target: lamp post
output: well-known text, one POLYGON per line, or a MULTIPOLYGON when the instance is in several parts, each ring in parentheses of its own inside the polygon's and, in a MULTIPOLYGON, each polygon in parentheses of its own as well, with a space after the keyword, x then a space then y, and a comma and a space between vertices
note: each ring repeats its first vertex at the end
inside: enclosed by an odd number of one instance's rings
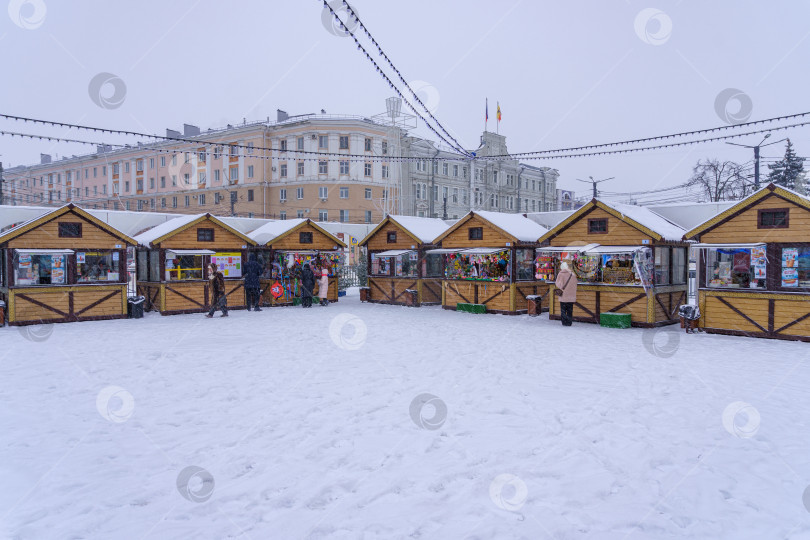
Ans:
POLYGON ((594 180, 592 176, 588 176, 590 180, 587 180, 575 179, 586 183, 592 183, 593 189, 593 198, 596 199, 598 194, 597 189, 597 184, 606 181, 614 179, 616 177, 612 177, 600 180, 594 180))
POLYGON ((760 190, 760 174, 759 170, 760 158, 760 148, 766 146, 776 144, 784 141, 787 139, 783 139, 766 144, 762 144, 772 135, 768 132, 758 145, 746 145, 730 142, 726 142, 726 144, 744 147, 747 148, 752 148, 754 152, 755 169, 754 174, 755 181, 754 182, 754 190, 760 190))

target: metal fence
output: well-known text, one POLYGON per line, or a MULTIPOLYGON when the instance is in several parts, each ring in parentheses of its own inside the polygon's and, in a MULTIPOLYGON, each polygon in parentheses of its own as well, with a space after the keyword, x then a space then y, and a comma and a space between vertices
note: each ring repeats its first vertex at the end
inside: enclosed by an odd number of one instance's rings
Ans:
POLYGON ((358 264, 354 265, 340 266, 337 268, 338 282, 338 290, 345 290, 350 287, 362 287, 367 285, 367 269, 365 264, 358 264))

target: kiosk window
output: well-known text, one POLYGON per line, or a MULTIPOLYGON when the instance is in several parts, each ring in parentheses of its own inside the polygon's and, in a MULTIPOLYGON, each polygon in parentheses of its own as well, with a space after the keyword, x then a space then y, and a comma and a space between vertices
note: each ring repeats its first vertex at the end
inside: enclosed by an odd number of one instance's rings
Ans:
POLYGON ((299 235, 299 243, 304 244, 312 244, 313 242, 313 233, 311 232, 300 232, 299 235))
POLYGON ((441 254, 428 254, 425 261, 426 269, 426 277, 444 277, 445 274, 444 269, 445 264, 444 261, 444 256, 441 254))
POLYGON ((148 281, 161 281, 160 272, 160 254, 159 250, 150 250, 149 253, 149 270, 148 281))
POLYGON ((780 279, 781 287, 792 288, 810 288, 810 247, 781 247, 781 272, 780 279))
POLYGON ((533 279, 534 275, 534 249, 516 249, 516 268, 517 280, 521 280, 528 281, 533 279))
POLYGON ((42 254, 16 253, 13 261, 14 283, 18 285, 40 285, 63 284, 67 283, 66 278, 67 255, 63 254, 42 254))
POLYGON ((472 227, 470 228, 469 229, 469 234, 468 238, 471 240, 482 240, 483 238, 483 228, 481 227, 472 227))
POLYGON ((714 288, 765 288, 767 258, 764 247, 751 249, 745 248, 709 249, 706 256, 707 286, 714 288))
POLYGON ((137 280, 142 281, 148 281, 148 255, 146 251, 137 251, 137 280))
POLYGON ((120 281, 120 275, 119 271, 120 263, 120 252, 116 251, 101 251, 89 252, 76 252, 76 277, 78 282, 82 283, 86 282, 109 281, 115 282, 120 281))
POLYGON ((672 270, 671 283, 674 285, 686 284, 687 256, 687 248, 676 248, 678 247, 672 249, 672 270))
POLYGON ((654 255, 655 259, 654 261, 655 283, 657 285, 670 285, 670 247, 656 247, 654 255))
POLYGON ((82 238, 82 223, 77 223, 67 222, 65 223, 58 223, 58 236, 61 238, 82 238))
POLYGON ((774 209, 772 210, 758 210, 758 228, 788 228, 789 224, 788 215, 788 209, 774 209))
POLYGON ((174 258, 166 257, 166 273, 168 281, 203 279, 204 255, 178 255, 174 258))
POLYGON ((607 222, 607 218, 600 218, 596 219, 588 219, 588 234, 606 234, 608 231, 607 222))
POLYGON ((197 242, 214 242, 214 229, 210 228, 197 228, 197 242))
POLYGON ((387 235, 387 243, 396 243, 397 241, 397 234, 394 230, 393 232, 388 232, 387 235))

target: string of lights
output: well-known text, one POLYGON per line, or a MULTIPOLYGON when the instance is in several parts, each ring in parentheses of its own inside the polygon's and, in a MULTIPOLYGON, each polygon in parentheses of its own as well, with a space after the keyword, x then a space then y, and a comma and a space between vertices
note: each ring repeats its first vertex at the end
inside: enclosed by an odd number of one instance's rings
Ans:
MULTIPOLYGON (((584 146, 525 152, 487 156, 487 159, 506 158, 522 158, 526 156, 551 154, 610 147, 627 145, 681 137, 698 135, 720 131, 738 129, 768 123, 778 122, 786 120, 801 118, 808 116, 810 112, 805 112, 731 125, 720 126, 690 131, 650 137, 584 146)), ((781 128, 773 128, 773 130, 777 130, 781 128)), ((771 131, 769 130, 764 130, 760 132, 771 131)))
MULTIPOLYGON (((543 160, 567 158, 623 154, 637 152, 679 147, 726 140, 757 134, 767 133, 810 125, 810 121, 807 121, 788 125, 772 127, 740 133, 731 134, 689 141, 634 148, 615 150, 608 150, 596 152, 535 156, 530 156, 522 155, 522 160, 543 160)), ((501 160, 503 156, 483 156, 476 159, 487 161, 497 161, 501 160)), ((519 154, 511 154, 510 156, 513 160, 519 154)))
MULTIPOLYGON (((347 0, 343 0, 343 4, 347 10, 349 15, 354 18, 367 37, 377 49, 379 55, 384 58, 389 66, 396 74, 399 79, 410 93, 414 99, 424 110, 427 114, 436 124, 452 141, 456 143, 455 150, 462 149, 464 153, 469 155, 469 153, 463 150, 463 146, 451 135, 431 112, 418 96, 375 39, 370 32, 367 27, 360 19, 347 0)), ((358 45, 360 45, 356 37, 341 21, 341 27, 349 33, 358 45)), ((330 9, 335 16, 340 21, 339 17, 324 0, 324 4, 330 9)))
MULTIPOLYGON (((255 151, 263 151, 297 155, 331 156, 336 157, 353 158, 357 161, 365 161, 377 157, 372 155, 332 152, 299 150, 285 150, 266 147, 224 142, 212 142, 180 137, 170 137, 118 129, 105 128, 18 116, 0 113, 0 118, 27 123, 40 124, 63 128, 69 128, 109 134, 149 138, 161 141, 170 141, 189 144, 199 147, 225 146, 255 151)), ((402 157, 390 156, 389 161, 412 161, 426 158, 410 157, 402 157)), ((456 158, 448 158, 448 160, 457 160, 468 161, 469 157, 463 156, 456 158)), ((280 156, 266 156, 277 159, 280 156)), ((102 143, 89 143, 93 145, 102 143)))
MULTIPOLYGON (((437 137, 460 153, 467 156, 472 157, 472 154, 465 150, 452 136, 448 134, 455 144, 449 141, 431 125, 425 117, 421 115, 417 109, 411 103, 394 84, 392 80, 387 76, 383 70, 363 46, 353 33, 343 22, 326 0, 323 1, 324 8, 328 9, 340 26, 342 30, 352 37, 358 48, 374 66, 378 74, 388 83, 390 88, 401 98, 437 137)), ((442 126, 436 121, 442 130, 446 132, 442 126)))

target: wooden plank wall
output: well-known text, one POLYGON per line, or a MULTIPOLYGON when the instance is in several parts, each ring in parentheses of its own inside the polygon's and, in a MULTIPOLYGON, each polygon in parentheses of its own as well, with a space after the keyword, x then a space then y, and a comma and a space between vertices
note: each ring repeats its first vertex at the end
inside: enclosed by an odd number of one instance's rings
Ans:
POLYGON ((70 212, 58 218, 37 227, 11 240, 7 245, 12 248, 22 248, 34 249, 38 248, 71 249, 87 248, 98 249, 115 249, 115 245, 123 245, 123 241, 79 216, 70 212), (60 238, 58 232, 58 223, 82 223, 82 238, 60 238))
POLYGON ((335 240, 324 234, 308 223, 295 230, 295 231, 277 241, 271 241, 270 245, 273 249, 280 250, 296 250, 300 251, 317 250, 332 251, 337 244, 335 240), (302 244, 299 242, 300 238, 299 232, 312 232, 313 244, 302 244))
POLYGON ((444 280, 445 300, 443 306, 454 309, 458 303, 470 303, 485 304, 488 311, 496 311, 511 312, 511 291, 510 284, 499 282, 484 282, 444 280))
POLYGON ((549 241, 551 246, 584 245, 594 243, 605 245, 641 245, 643 240, 653 241, 649 236, 608 213, 600 208, 595 208, 590 212, 586 213, 549 241), (608 234, 588 234, 588 219, 607 218, 608 234))
POLYGON ((247 244, 245 240, 235 235, 223 227, 207 219, 206 219, 187 229, 168 238, 160 244, 160 247, 170 249, 174 248, 179 249, 209 249, 223 251, 241 251, 243 245, 247 244), (197 229, 214 229, 214 242, 198 242, 197 237, 197 229))
POLYGON ((421 292, 420 290, 420 303, 425 304, 441 304, 442 298, 441 290, 442 290, 442 279, 426 279, 420 279, 421 292))
POLYGON ((370 251, 382 251, 396 249, 412 249, 412 246, 418 247, 419 244, 412 238, 401 228, 390 221, 380 229, 367 243, 367 249, 370 251), (395 232, 397 240, 395 243, 387 243, 387 232, 395 232))
POLYGON ((488 222, 478 216, 473 216, 456 230, 445 237, 442 241, 442 248, 497 247, 505 246, 509 242, 514 242, 514 239, 510 238, 491 226, 488 222), (481 227, 483 234, 483 240, 469 240, 469 229, 473 227, 481 227))
POLYGON ((89 286, 34 288, 19 288, 10 290, 9 323, 30 323, 43 321, 54 322, 68 322, 99 318, 126 318, 126 285, 111 285, 109 286, 89 286))
POLYGON ((810 229, 810 211, 775 195, 771 195, 762 199, 755 205, 712 230, 708 231, 700 236, 700 241, 706 243, 764 242, 807 242, 810 229), (789 228, 781 229, 758 229, 758 210, 778 208, 789 208, 789 228))

